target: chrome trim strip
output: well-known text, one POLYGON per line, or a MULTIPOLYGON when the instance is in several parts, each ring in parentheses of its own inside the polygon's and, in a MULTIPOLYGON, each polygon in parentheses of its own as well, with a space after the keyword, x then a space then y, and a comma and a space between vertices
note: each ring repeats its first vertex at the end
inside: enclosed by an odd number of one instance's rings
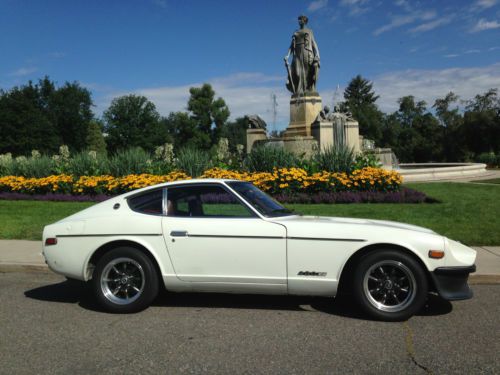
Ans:
POLYGON ((362 239, 356 239, 336 238, 323 238, 303 237, 287 237, 287 239, 294 240, 306 240, 325 241, 330 241, 349 242, 365 242, 368 240, 362 239))
POLYGON ((209 235, 191 234, 187 234, 188 237, 203 238, 237 238, 258 239, 286 239, 285 237, 277 236, 254 236, 234 235, 209 235))
POLYGON ((123 234, 125 233, 119 234, 82 234, 76 235, 78 234, 72 235, 56 235, 56 238, 69 237, 103 237, 122 236, 161 236, 164 234, 153 234, 155 233, 139 234, 136 233, 132 234, 123 234))

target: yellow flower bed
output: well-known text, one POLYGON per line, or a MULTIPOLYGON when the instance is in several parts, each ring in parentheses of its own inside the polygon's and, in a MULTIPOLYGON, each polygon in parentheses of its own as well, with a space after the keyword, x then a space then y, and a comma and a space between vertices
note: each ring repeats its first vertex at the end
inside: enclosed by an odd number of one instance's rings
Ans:
POLYGON ((298 168, 283 168, 275 169, 272 173, 264 172, 254 173, 231 171, 215 168, 205 171, 201 178, 217 178, 234 179, 252 182, 261 189, 267 191, 274 193, 285 192, 306 192, 329 191, 346 191, 350 190, 355 191, 391 191, 398 190, 402 182, 402 177, 399 173, 379 168, 368 167, 354 171, 350 174, 325 171, 309 175, 304 169, 298 168))
MULTIPOLYGON (((398 190, 402 182, 402 176, 394 171, 388 171, 383 169, 367 167, 363 169, 354 171, 350 174, 331 172, 322 172, 311 174, 300 168, 277 168, 270 172, 257 172, 253 173, 224 170, 219 168, 213 168, 205 171, 201 178, 234 179, 251 182, 263 190, 274 194, 284 192, 290 193, 299 192, 312 193, 322 191, 389 191, 398 190)), ((145 174, 116 177, 107 175, 99 176, 87 176, 55 175, 42 178, 28 178, 13 176, 0 177, 0 191, 27 193, 28 194, 61 193, 82 195, 83 194, 117 194, 132 190, 165 182, 190 179, 191 177, 183 172, 175 171, 165 175, 155 175, 145 174)))

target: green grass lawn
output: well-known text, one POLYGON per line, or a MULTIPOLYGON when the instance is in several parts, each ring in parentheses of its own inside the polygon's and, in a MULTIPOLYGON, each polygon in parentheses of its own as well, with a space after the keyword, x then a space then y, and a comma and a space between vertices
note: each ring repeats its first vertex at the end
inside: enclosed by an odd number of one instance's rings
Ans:
MULTIPOLYGON (((313 215, 336 216, 366 218, 400 221, 430 228, 453 239, 461 241, 469 245, 500 245, 500 186, 459 183, 421 183, 407 185, 441 201, 441 203, 425 204, 342 204, 332 205, 324 204, 312 205, 296 204, 287 206, 304 214, 313 215)), ((9 239, 27 239, 36 240, 41 239, 43 226, 58 220, 91 205, 93 203, 44 202, 30 201, 0 201, 0 238, 9 239)))
POLYGON ((43 227, 48 224, 52 223, 83 209, 92 205, 94 203, 82 202, 57 202, 35 201, 8 201, 0 200, 0 238, 7 239, 18 239, 37 240, 41 239, 43 227))
POLYGON ((481 180, 473 181, 476 183, 481 183, 496 184, 500 184, 500 178, 497 178, 493 179, 481 180))

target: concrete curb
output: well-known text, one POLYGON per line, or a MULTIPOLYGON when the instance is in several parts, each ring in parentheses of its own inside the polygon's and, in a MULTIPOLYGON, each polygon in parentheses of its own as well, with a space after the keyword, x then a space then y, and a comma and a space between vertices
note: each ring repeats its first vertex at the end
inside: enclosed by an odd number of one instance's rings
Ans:
MULTIPOLYGON (((49 268, 45 265, 35 264, 24 264, 4 263, 0 263, 0 273, 52 273, 49 268)), ((469 285, 496 285, 500 284, 500 275, 476 274, 472 274, 469 278, 469 285)))
POLYGON ((0 273, 52 273, 46 265, 32 264, 0 263, 0 273))

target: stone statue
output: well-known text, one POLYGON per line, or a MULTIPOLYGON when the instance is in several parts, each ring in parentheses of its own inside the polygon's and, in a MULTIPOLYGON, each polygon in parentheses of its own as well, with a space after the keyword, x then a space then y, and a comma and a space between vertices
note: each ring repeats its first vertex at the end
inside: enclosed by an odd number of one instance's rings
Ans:
POLYGON ((289 91, 293 94, 304 95, 307 93, 316 93, 316 85, 319 75, 320 61, 319 50, 314 37, 312 30, 306 27, 308 20, 307 16, 302 15, 298 17, 300 29, 293 34, 291 44, 287 54, 284 59, 288 74, 288 78, 286 86, 289 91), (292 55, 291 67, 289 64, 289 56, 292 55))
POLYGON ((266 122, 259 116, 257 115, 248 115, 244 116, 248 119, 249 127, 249 129, 262 129, 266 130, 267 126, 266 122))
POLYGON ((317 117, 315 121, 320 121, 318 122, 326 121, 330 121, 330 109, 328 106, 324 106, 324 107, 320 112, 317 117))

